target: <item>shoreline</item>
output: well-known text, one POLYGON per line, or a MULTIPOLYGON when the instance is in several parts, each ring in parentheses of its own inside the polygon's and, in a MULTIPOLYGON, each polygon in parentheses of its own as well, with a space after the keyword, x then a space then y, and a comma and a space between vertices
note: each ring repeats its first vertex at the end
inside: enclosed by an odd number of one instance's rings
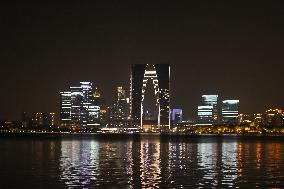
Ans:
POLYGON ((122 136, 130 136, 128 137, 135 136, 159 136, 180 137, 184 137, 188 136, 197 137, 283 137, 284 139, 284 134, 247 134, 249 133, 243 134, 234 134, 236 133, 228 134, 213 134, 215 133, 209 134, 205 134, 185 133, 80 133, 60 132, 9 132, 0 132, 0 138, 5 137, 29 137, 52 136, 56 137, 73 136, 113 136, 117 138, 117 137, 122 136))

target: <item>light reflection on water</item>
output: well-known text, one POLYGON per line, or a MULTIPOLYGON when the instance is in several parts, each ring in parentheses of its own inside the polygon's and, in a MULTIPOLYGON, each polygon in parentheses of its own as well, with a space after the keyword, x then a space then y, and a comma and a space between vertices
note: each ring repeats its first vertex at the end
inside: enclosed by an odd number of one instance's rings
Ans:
POLYGON ((141 159, 140 164, 140 170, 141 174, 140 176, 141 184, 142 188, 157 188, 159 185, 161 179, 160 160, 160 144, 159 140, 155 140, 151 141, 147 140, 142 140, 141 143, 140 155, 141 159))
POLYGON ((0 139, 0 148, 1 152, 0 161, 0 188, 6 188, 28 186, 35 189, 40 186, 44 188, 56 187, 81 188, 245 188, 257 187, 264 188, 284 188, 284 139, 274 138, 263 139, 257 138, 252 139, 239 137, 204 137, 184 138, 180 139, 168 137, 150 136, 132 137, 112 139, 93 136, 85 138, 81 137, 54 139, 33 139, 27 138, 16 140, 8 138, 0 139))

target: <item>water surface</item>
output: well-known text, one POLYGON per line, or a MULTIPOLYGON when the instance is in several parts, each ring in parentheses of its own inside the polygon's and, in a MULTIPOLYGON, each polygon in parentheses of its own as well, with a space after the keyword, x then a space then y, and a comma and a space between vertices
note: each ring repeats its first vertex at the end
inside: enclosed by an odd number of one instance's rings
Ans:
POLYGON ((24 137, 0 137, 0 188, 106 188, 224 188, 284 188, 284 137, 261 137, 193 136, 172 137, 166 136, 116 136, 108 135, 104 136, 92 135, 70 135, 66 136, 46 136, 24 137))

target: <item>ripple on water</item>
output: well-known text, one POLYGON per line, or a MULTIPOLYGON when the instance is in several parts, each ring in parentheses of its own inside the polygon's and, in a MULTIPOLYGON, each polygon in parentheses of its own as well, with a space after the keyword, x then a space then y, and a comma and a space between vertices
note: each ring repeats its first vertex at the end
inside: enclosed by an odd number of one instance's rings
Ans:
POLYGON ((0 167, 1 185, 5 188, 13 188, 21 186, 28 186, 36 188, 43 186, 47 188, 57 187, 78 188, 194 188, 249 188, 253 187, 266 188, 284 188, 284 140, 274 139, 265 140, 237 138, 228 140, 223 140, 211 138, 206 143, 204 139, 199 142, 189 140, 178 141, 162 140, 158 137, 143 137, 139 139, 115 140, 102 140, 98 138, 91 139, 57 140, 16 140, 4 139, 0 140, 0 167))

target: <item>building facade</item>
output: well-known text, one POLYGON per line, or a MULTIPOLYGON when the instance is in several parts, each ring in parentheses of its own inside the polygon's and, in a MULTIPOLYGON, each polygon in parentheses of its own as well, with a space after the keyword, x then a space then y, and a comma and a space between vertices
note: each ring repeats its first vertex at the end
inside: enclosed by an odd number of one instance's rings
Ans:
POLYGON ((127 120, 128 116, 129 108, 128 109, 129 104, 128 99, 126 95, 126 91, 122 88, 124 87, 117 87, 117 99, 115 100, 114 107, 114 116, 113 114, 114 119, 119 120, 127 120))
POLYGON ((209 126, 218 124, 218 95, 202 95, 202 98, 201 103, 198 107, 198 118, 197 125, 202 126, 209 126))
POLYGON ((238 123, 239 107, 239 100, 226 100, 222 101, 222 123, 228 125, 236 125, 238 123))
POLYGON ((70 124, 71 122, 71 92, 69 91, 65 91, 67 92, 60 92, 60 120, 61 124, 70 124))
POLYGON ((179 123, 183 121, 183 113, 182 109, 172 109, 171 112, 171 119, 174 123, 175 122, 179 123))
POLYGON ((262 125, 266 127, 272 128, 275 127, 282 127, 284 124, 284 115, 283 110, 279 109, 268 109, 263 115, 262 125))
POLYGON ((131 67, 131 79, 130 90, 130 114, 132 121, 132 125, 137 127, 141 129, 143 126, 143 117, 144 109, 143 105, 146 88, 147 82, 148 80, 152 80, 154 87, 155 94, 156 100, 156 105, 158 108, 157 125, 160 130, 166 129, 170 129, 170 64, 156 64, 152 65, 148 64, 133 64, 131 67))
POLYGON ((71 126, 75 126, 92 127, 99 126, 100 111, 100 107, 97 103, 97 99, 96 99, 98 95, 96 90, 97 90, 94 86, 92 82, 80 82, 80 86, 71 86, 70 91, 60 92, 61 99, 60 104, 60 121, 61 125, 71 126))

